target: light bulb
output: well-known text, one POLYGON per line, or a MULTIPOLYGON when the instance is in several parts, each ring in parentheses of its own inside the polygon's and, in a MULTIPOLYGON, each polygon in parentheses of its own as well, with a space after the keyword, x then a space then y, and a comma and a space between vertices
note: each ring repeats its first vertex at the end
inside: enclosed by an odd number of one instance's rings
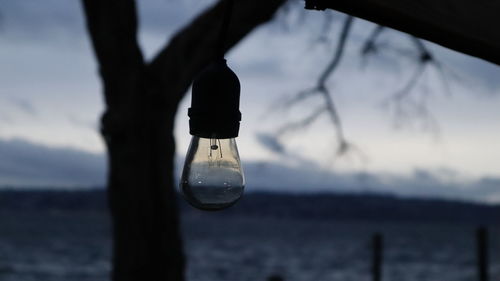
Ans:
POLYGON ((186 200, 194 207, 204 210, 220 210, 232 206, 242 196, 245 184, 236 142, 234 138, 221 139, 213 138, 205 138, 193 136, 187 153, 180 183, 180 190, 186 200))

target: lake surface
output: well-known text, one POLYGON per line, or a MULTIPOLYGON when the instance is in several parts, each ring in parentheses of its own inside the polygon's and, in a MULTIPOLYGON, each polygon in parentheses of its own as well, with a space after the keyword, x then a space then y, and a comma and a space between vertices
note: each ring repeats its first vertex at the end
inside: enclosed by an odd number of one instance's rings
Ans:
MULTIPOLYGON (((188 281, 225 280, 229 281, 264 280, 271 274, 278 274, 291 281, 320 281, 325 280, 359 281, 370 280, 371 237, 375 231, 383 233, 385 242, 383 280, 392 281, 477 281, 475 258, 475 226, 468 224, 363 222, 359 221, 323 221, 265 218, 239 218, 195 213, 183 218, 183 228, 186 252, 188 259, 188 281)), ((88 212, 33 212, 15 213, 8 211, 0 213, 0 281, 29 281, 33 280, 64 281, 86 281, 109 280, 110 264, 109 220, 105 214, 88 212)), ((500 281, 500 227, 490 227, 490 247, 491 281, 500 281)))

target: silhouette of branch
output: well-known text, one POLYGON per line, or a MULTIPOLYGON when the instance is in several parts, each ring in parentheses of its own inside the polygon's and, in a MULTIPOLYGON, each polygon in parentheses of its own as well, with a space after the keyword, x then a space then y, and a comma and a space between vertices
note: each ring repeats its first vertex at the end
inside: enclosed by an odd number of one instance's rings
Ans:
POLYGON ((321 27, 319 36, 318 37, 317 42, 322 43, 328 43, 329 39, 327 35, 328 34, 330 33, 331 29, 332 29, 334 16, 332 12, 330 11, 324 11, 326 12, 324 16, 322 27, 321 27))
POLYGON ((417 66, 414 72, 409 78, 402 88, 389 96, 383 103, 392 113, 395 123, 398 127, 402 126, 406 123, 410 123, 416 121, 421 121, 424 128, 429 129, 436 137, 439 133, 439 127, 427 105, 427 99, 426 95, 420 94, 420 96, 412 96, 413 90, 419 83, 425 71, 431 67, 435 68, 442 78, 445 90, 449 95, 450 91, 448 82, 444 71, 442 65, 422 41, 414 36, 409 36, 418 53, 417 60, 417 66))
MULTIPOLYGON (((214 59, 215 49, 217 45, 216 39, 220 29, 220 21, 214 19, 221 18, 224 10, 226 0, 221 0, 215 6, 210 8, 198 17, 182 30, 177 33, 174 37, 158 54, 151 62, 149 68, 149 72, 156 83, 163 84, 163 87, 171 92, 177 93, 175 99, 180 100, 188 88, 194 76, 204 67, 214 59)), ((235 3, 232 13, 232 18, 228 33, 227 42, 225 48, 226 51, 233 46, 259 25, 268 21, 272 18, 276 11, 286 0, 269 0, 265 1, 261 0, 240 0, 235 3)))
POLYGON ((291 107, 297 103, 302 101, 316 94, 318 94, 318 92, 316 88, 312 88, 310 89, 302 90, 295 95, 282 101, 280 101, 276 103, 276 107, 280 107, 286 109, 291 107))
MULTIPOLYGON (((414 46, 414 50, 392 48, 404 56, 416 59, 417 66, 414 72, 403 86, 388 98, 387 98, 384 104, 392 111, 395 121, 401 126, 406 122, 411 122, 417 120, 422 121, 426 129, 428 129, 437 136, 439 132, 439 127, 427 105, 427 95, 422 94, 418 96, 412 95, 414 89, 420 82, 426 70, 430 68, 435 68, 443 83, 443 87, 447 93, 451 92, 449 87, 448 78, 442 63, 438 61, 426 45, 418 38, 411 36, 410 38, 414 46)), ((337 68, 342 58, 350 28, 353 18, 347 17, 341 30, 333 58, 319 77, 315 86, 311 88, 299 92, 281 103, 281 107, 285 108, 289 108, 312 97, 321 96, 325 106, 317 108, 310 114, 299 121, 285 125, 276 133, 279 135, 291 131, 307 127, 324 114, 328 115, 335 129, 338 146, 337 155, 340 155, 353 148, 353 145, 348 142, 345 138, 341 120, 339 116, 333 99, 326 84, 327 80, 331 77, 337 68)), ((382 45, 377 43, 377 40, 385 29, 385 27, 379 25, 374 27, 370 34, 364 42, 361 48, 360 52, 363 58, 377 53, 382 45)))
POLYGON ((427 95, 421 94, 417 97, 412 95, 413 90, 420 82, 426 70, 434 68, 441 79, 445 93, 451 96, 451 91, 448 74, 450 72, 450 78, 456 78, 456 76, 446 69, 442 62, 438 61, 434 55, 424 43, 422 40, 416 37, 409 35, 413 48, 411 49, 394 46, 382 43, 375 42, 385 28, 379 25, 374 28, 362 47, 360 52, 364 60, 370 55, 376 54, 381 49, 392 51, 405 58, 414 59, 417 65, 416 69, 405 84, 401 88, 384 100, 383 105, 389 108, 392 112, 393 117, 398 126, 402 126, 404 122, 420 121, 436 135, 439 133, 439 127, 436 122, 426 104, 427 95))
MULTIPOLYGON (((412 44, 411 48, 395 46, 388 43, 380 42, 379 37, 388 29, 381 25, 375 25, 360 47, 360 55, 364 62, 369 56, 377 54, 382 50, 391 51, 403 58, 414 60, 416 64, 415 70, 405 82, 402 87, 386 98, 383 104, 390 109, 396 124, 400 126, 410 122, 417 121, 422 123, 424 127, 436 136, 439 134, 439 126, 428 107, 428 95, 424 92, 416 94, 414 90, 425 78, 426 71, 434 69, 440 79, 445 93, 451 95, 450 79, 463 83, 462 79, 445 66, 433 53, 422 40, 416 37, 409 35, 412 44)), ((323 106, 317 107, 311 112, 300 120, 283 125, 276 133, 276 138, 286 133, 307 127, 326 114, 335 128, 336 140, 338 147, 336 155, 340 155, 350 150, 356 150, 356 148, 346 140, 340 117, 331 94, 327 86, 327 81, 337 69, 342 58, 353 18, 349 15, 345 20, 338 38, 336 49, 332 59, 318 78, 316 84, 312 87, 298 92, 275 105, 273 108, 289 109, 307 100, 321 96, 323 106)), ((331 28, 332 17, 328 16, 323 23, 322 34, 314 43, 321 43, 326 42, 327 38, 324 34, 331 28)))
POLYGON ((410 95, 412 90, 417 84, 417 83, 424 72, 425 68, 426 68, 425 64, 418 64, 414 73, 410 77, 410 78, 402 88, 394 93, 391 98, 392 99, 397 100, 395 101, 400 102, 410 95))
POLYGON ((307 116, 297 122, 286 124, 276 132, 278 136, 279 136, 287 132, 303 128, 309 126, 320 117, 326 114, 329 118, 335 130, 336 135, 337 149, 337 155, 341 155, 348 151, 349 147, 349 143, 345 138, 341 120, 333 99, 326 85, 328 78, 330 78, 338 67, 343 56, 348 37, 352 27, 353 17, 349 16, 346 16, 339 35, 336 48, 331 61, 327 65, 319 77, 314 87, 299 92, 281 104, 281 108, 288 108, 313 96, 321 96, 323 100, 324 106, 319 107, 314 110, 307 116))
POLYGON ((297 27, 303 24, 305 20, 306 11, 303 8, 303 4, 298 1, 285 1, 277 14, 276 19, 276 24, 278 28, 282 31, 286 33, 293 31, 297 27), (296 15, 296 17, 293 22, 289 21, 296 15), (298 11, 298 13, 296 14, 293 13, 298 11))
POLYGON ((332 74, 336 69, 341 60, 344 51, 348 36, 350 32, 353 20, 353 16, 346 16, 339 37, 336 49, 332 61, 328 64, 326 68, 320 76, 317 83, 317 89, 326 88, 326 81, 332 74))
POLYGON ((434 66, 441 78, 442 83, 446 93, 451 96, 451 90, 447 75, 444 67, 442 63, 435 58, 435 57, 424 44, 421 40, 415 37, 412 37, 413 40, 418 49, 420 50, 421 54, 421 61, 426 60, 430 65, 434 66))
POLYGON ((373 29, 372 31, 363 44, 361 48, 361 54, 363 58, 365 58, 369 55, 374 54, 378 52, 378 47, 376 43, 377 38, 380 36, 384 29, 384 26, 380 25, 376 25, 373 29))
POLYGON ((137 76, 144 64, 143 57, 137 41, 137 24, 136 5, 134 0, 112 1, 88 0, 83 0, 83 6, 87 20, 87 27, 92 39, 93 49, 99 63, 99 70, 104 83, 105 100, 108 107, 117 107, 122 105, 125 100, 130 100, 136 87, 133 82, 137 80, 137 76), (128 85, 123 87, 126 82, 128 85))
POLYGON ((315 110, 309 115, 296 122, 288 123, 282 127, 277 130, 276 135, 281 136, 292 131, 299 130, 297 129, 302 129, 310 125, 324 113, 327 109, 325 106, 321 106, 315 110))
POLYGON ((339 154, 342 154, 347 151, 348 143, 345 138, 340 117, 338 114, 335 104, 327 88, 326 84, 327 80, 337 68, 343 56, 348 36, 351 30, 353 20, 353 16, 346 16, 338 40, 334 55, 332 59, 320 76, 314 89, 317 92, 323 96, 326 108, 326 113, 328 114, 336 132, 339 154))

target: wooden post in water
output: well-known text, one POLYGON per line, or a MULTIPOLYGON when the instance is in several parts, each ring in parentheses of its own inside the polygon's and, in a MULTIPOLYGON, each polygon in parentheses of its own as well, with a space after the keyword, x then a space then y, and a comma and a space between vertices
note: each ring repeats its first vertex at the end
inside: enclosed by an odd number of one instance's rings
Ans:
POLYGON ((372 266, 372 271, 373 281, 381 281, 382 279, 382 270, 383 248, 383 238, 382 234, 378 233, 375 233, 372 238, 373 253, 372 266))
POLYGON ((477 244, 477 261, 479 281, 489 281, 488 274, 488 232, 485 226, 479 226, 476 232, 477 244))

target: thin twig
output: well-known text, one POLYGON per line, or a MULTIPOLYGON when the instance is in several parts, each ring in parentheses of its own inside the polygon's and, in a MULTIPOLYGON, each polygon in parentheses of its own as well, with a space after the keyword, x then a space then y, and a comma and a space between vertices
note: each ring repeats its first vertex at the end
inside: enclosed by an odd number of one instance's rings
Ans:
POLYGON ((317 42, 322 43, 327 43, 329 42, 329 38, 328 35, 330 32, 332 28, 334 16, 332 12, 330 11, 324 11, 326 12, 324 15, 324 20, 322 26, 320 30, 320 33, 318 37, 317 42))
POLYGON ((383 31, 385 27, 381 25, 376 25, 362 46, 361 51, 361 55, 364 57, 368 56, 367 55, 376 53, 378 50, 378 48, 376 44, 376 41, 383 31))
POLYGON ((315 86, 313 88, 304 90, 299 92, 291 98, 284 102, 282 102, 282 107, 288 108, 308 98, 318 94, 322 96, 325 105, 316 109, 308 116, 297 122, 291 123, 286 125, 277 132, 278 136, 290 131, 309 126, 323 114, 328 114, 329 118, 333 125, 335 130, 338 148, 337 149, 337 154, 340 155, 346 153, 351 145, 349 143, 345 138, 343 130, 342 123, 333 99, 326 85, 327 81, 333 74, 338 67, 343 56, 347 42, 347 39, 351 30, 353 20, 353 16, 346 16, 340 33, 332 60, 328 64, 320 75, 315 86))
POLYGON ((285 124, 285 125, 276 131, 276 135, 278 136, 282 136, 290 132, 295 131, 299 129, 303 129, 310 125, 315 121, 326 111, 326 107, 322 106, 313 111, 311 114, 300 120, 295 122, 285 124))
POLYGON ((353 16, 347 16, 344 22, 335 51, 332 61, 328 64, 326 68, 323 72, 318 80, 317 87, 318 89, 325 88, 326 81, 332 74, 336 70, 338 65, 340 62, 343 55, 347 39, 350 32, 353 20, 353 16))
POLYGON ((318 80, 317 87, 318 91, 322 94, 325 102, 328 113, 336 131, 337 139, 340 154, 342 154, 347 151, 348 143, 345 138, 342 125, 341 120, 334 102, 326 86, 326 81, 333 73, 337 69, 340 62, 343 56, 348 36, 352 27, 353 17, 348 15, 345 20, 341 31, 339 37, 336 49, 332 60, 327 66, 321 75, 318 80))
POLYGON ((283 101, 280 101, 278 105, 276 106, 284 108, 289 108, 298 103, 308 98, 313 96, 318 93, 317 89, 315 88, 310 88, 312 89, 307 89, 299 92, 295 95, 283 101))
POLYGON ((421 121, 425 128, 428 128, 436 137, 439 133, 439 127, 427 105, 427 96, 420 95, 420 101, 415 98, 417 97, 412 96, 413 90, 419 83, 422 79, 424 72, 431 67, 435 68, 441 75, 446 92, 450 94, 450 91, 444 71, 441 62, 437 61, 435 57, 422 40, 413 36, 409 36, 418 53, 416 58, 417 62, 417 66, 414 72, 404 86, 386 99, 383 105, 388 106, 392 109, 392 114, 395 121, 399 126, 404 123, 408 123, 417 120, 421 121))

